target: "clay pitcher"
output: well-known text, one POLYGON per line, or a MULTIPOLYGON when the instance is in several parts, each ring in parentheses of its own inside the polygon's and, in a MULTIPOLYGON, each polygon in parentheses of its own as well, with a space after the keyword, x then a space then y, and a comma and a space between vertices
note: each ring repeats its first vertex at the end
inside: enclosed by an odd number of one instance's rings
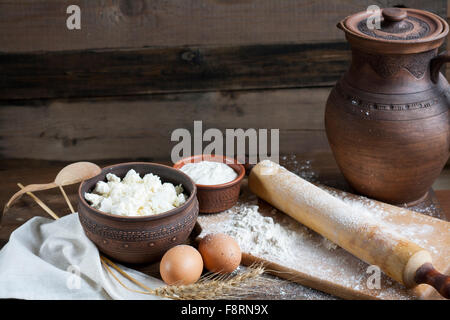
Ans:
POLYGON ((350 68, 337 83, 328 98, 325 116, 325 123, 328 140, 336 160, 344 176, 356 192, 388 203, 414 205, 424 199, 433 183, 440 173, 449 157, 450 141, 448 82, 439 71, 442 65, 450 60, 449 56, 445 54, 438 55, 438 48, 442 45, 449 30, 448 24, 437 15, 420 10, 410 9, 389 8, 383 9, 377 26, 373 19, 373 12, 361 12, 345 18, 337 26, 344 31, 352 51, 352 60, 350 68))

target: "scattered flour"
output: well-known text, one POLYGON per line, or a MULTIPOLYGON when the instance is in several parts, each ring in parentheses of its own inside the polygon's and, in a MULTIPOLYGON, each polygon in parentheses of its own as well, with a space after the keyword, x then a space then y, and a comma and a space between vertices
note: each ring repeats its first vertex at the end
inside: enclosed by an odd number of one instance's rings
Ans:
POLYGON ((281 160, 286 167, 289 167, 290 171, 291 171, 298 175, 302 178, 308 181, 313 182, 317 181, 317 176, 316 172, 312 169, 312 160, 297 159, 297 157, 294 153, 290 155, 281 156, 281 160))
POLYGON ((296 247, 304 241, 304 233, 299 232, 290 225, 287 228, 278 223, 274 222, 273 218, 268 216, 262 216, 257 205, 241 205, 230 209, 232 213, 231 218, 224 227, 223 231, 236 239, 244 252, 250 252, 256 256, 265 256, 269 255, 273 258, 277 258, 280 262, 292 255, 291 249, 296 247))
MULTIPOLYGON (((265 260, 279 264, 296 271, 305 273, 318 278, 335 283, 343 287, 364 292, 368 291, 366 282, 369 276, 367 272, 368 265, 325 238, 285 215, 274 209, 267 214, 262 213, 258 205, 253 201, 249 203, 242 202, 230 209, 225 213, 229 218, 222 223, 203 229, 203 236, 208 233, 221 232, 226 233, 235 238, 243 251, 265 260)), ((411 295, 404 291, 402 286, 383 274, 381 281, 383 290, 375 290, 375 295, 381 298, 385 297, 400 299, 412 299, 411 295)))
MULTIPOLYGON (((367 272, 369 265, 355 257, 332 242, 304 226, 288 216, 268 206, 259 207, 257 198, 245 188, 239 203, 224 214, 228 217, 225 221, 215 224, 209 224, 207 229, 202 230, 204 234, 212 232, 224 232, 234 237, 241 247, 242 251, 271 262, 279 264, 296 271, 305 273, 323 280, 332 282, 343 287, 378 296, 379 298, 410 299, 414 298, 405 288, 382 273, 381 278, 381 286, 383 290, 367 288, 367 281, 370 276, 367 272)), ((374 201, 363 197, 355 199, 353 195, 342 192, 338 193, 326 188, 324 190, 334 197, 343 202, 351 208, 350 217, 343 223, 360 225, 362 216, 376 223, 384 230, 398 237, 406 238, 411 241, 428 250, 433 254, 438 254, 437 250, 427 242, 426 237, 435 232, 433 226, 425 224, 416 224, 398 225, 386 211, 374 201)), ((287 157, 284 161, 290 163, 289 168, 303 178, 314 182, 315 175, 312 171, 309 163, 301 164, 293 157, 287 157), (295 170, 291 169, 293 162, 295 170), (306 167, 306 173, 301 170, 306 167)), ((407 210, 400 210, 399 215, 409 214, 407 210)), ((347 214, 350 212, 340 212, 339 214, 347 214)), ((315 195, 306 195, 310 197, 315 195)))
MULTIPOLYGON (((241 247, 242 251, 271 262, 279 264, 296 271, 306 273, 312 276, 335 283, 343 287, 367 293, 374 294, 380 298, 409 299, 413 298, 403 287, 382 273, 381 278, 382 290, 367 288, 367 281, 370 275, 367 271, 368 265, 335 244, 289 217, 275 209, 260 208, 256 197, 247 195, 243 197, 237 205, 225 212, 227 219, 203 230, 204 233, 219 232, 224 232, 234 237, 241 247)), ((417 225, 397 226, 386 222, 381 225, 387 229, 418 244, 436 255, 436 249, 429 245, 424 238, 434 231, 432 226, 417 225)), ((371 200, 362 197, 358 199, 351 199, 344 193, 338 197, 359 212, 363 211, 377 220, 388 218, 388 213, 371 200)), ((338 196, 333 191, 325 190, 333 195, 338 196)))
POLYGON ((322 241, 323 246, 327 249, 331 251, 336 249, 339 247, 336 244, 329 240, 325 238, 323 238, 322 241))

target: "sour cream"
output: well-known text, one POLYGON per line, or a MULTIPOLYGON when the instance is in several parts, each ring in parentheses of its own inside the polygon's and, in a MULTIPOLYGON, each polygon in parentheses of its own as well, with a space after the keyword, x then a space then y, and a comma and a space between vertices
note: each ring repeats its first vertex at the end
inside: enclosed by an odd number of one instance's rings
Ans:
POLYGON ((224 163, 218 162, 204 161, 193 163, 188 163, 183 166, 180 170, 187 174, 196 184, 205 185, 216 185, 226 183, 236 179, 238 175, 231 167, 224 163))

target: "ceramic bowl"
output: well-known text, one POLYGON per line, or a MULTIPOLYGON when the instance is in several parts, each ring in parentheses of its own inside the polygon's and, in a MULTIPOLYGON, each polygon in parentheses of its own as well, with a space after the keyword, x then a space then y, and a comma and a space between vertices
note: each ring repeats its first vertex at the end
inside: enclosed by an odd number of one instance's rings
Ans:
POLYGON ((174 246, 185 242, 195 225, 199 210, 196 196, 197 189, 193 181, 184 173, 171 167, 154 163, 135 162, 118 164, 103 168, 99 175, 81 183, 78 192, 78 213, 81 224, 88 238, 95 243, 101 252, 110 257, 122 262, 136 264, 149 263, 158 260, 169 249, 174 246), (157 174, 163 182, 169 182, 175 185, 182 184, 184 191, 188 196, 186 203, 179 207, 157 215, 151 216, 128 217, 111 214, 100 211, 90 206, 84 197, 85 192, 92 192, 98 181, 106 181, 106 174, 111 173, 123 178, 130 169, 133 169, 142 176, 148 173, 157 174))
POLYGON ((199 203, 199 211, 202 213, 217 213, 231 208, 237 201, 239 197, 241 182, 245 175, 245 169, 243 165, 238 163, 235 159, 230 158, 220 155, 194 155, 196 156, 186 157, 175 163, 173 167, 180 170, 186 163, 190 163, 204 161, 212 161, 225 163, 231 167, 238 175, 234 180, 223 184, 213 185, 206 185, 196 184, 197 188, 197 196, 199 203))

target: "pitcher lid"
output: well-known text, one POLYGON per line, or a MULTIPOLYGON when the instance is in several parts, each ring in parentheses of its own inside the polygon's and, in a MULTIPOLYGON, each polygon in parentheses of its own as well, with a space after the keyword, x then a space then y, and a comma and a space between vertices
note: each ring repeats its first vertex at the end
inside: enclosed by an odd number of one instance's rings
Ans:
POLYGON ((439 47, 443 42, 449 28, 447 22, 440 17, 432 13, 421 10, 405 8, 385 8, 383 9, 366 11, 357 13, 346 18, 337 25, 346 32, 347 38, 352 44, 357 46, 362 49, 367 48, 384 53, 407 53, 420 52, 433 49, 439 47))

